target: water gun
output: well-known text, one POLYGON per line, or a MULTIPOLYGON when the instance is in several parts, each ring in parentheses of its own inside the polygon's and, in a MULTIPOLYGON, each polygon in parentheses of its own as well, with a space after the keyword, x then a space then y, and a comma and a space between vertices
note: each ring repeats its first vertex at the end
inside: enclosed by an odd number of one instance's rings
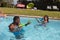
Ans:
POLYGON ((19 27, 25 27, 25 24, 19 24, 19 27))
POLYGON ((25 24, 19 24, 19 27, 24 27, 30 24, 31 23, 30 20, 25 24))

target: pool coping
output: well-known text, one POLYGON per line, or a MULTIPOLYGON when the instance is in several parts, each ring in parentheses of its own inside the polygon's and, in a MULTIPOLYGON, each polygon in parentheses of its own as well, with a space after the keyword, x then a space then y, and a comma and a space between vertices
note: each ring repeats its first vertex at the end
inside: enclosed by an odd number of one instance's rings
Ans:
MULTIPOLYGON (((7 16, 16 16, 25 17, 36 18, 42 18, 44 16, 35 16, 25 15, 13 14, 7 14, 7 16)), ((49 17, 49 19, 60 20, 60 18, 54 17, 49 17)))

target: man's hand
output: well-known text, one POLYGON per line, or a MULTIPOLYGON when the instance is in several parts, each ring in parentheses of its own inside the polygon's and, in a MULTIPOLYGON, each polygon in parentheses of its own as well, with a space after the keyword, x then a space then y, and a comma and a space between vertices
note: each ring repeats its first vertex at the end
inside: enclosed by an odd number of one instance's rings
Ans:
POLYGON ((31 22, 29 20, 26 25, 25 23, 25 26, 29 25, 31 22))

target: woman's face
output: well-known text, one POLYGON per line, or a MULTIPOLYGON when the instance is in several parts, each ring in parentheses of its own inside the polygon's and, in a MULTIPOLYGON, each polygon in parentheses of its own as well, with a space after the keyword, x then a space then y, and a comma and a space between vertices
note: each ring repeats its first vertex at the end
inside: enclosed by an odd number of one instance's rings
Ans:
POLYGON ((49 18, 45 17, 45 21, 46 20, 49 18))

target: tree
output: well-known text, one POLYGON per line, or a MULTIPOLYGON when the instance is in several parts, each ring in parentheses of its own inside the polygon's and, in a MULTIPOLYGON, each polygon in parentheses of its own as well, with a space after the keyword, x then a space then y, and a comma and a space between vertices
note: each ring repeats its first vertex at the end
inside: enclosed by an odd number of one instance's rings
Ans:
POLYGON ((0 5, 1 7, 2 0, 0 0, 0 5))
POLYGON ((0 0, 1 3, 3 1, 1 0, 0 0))

